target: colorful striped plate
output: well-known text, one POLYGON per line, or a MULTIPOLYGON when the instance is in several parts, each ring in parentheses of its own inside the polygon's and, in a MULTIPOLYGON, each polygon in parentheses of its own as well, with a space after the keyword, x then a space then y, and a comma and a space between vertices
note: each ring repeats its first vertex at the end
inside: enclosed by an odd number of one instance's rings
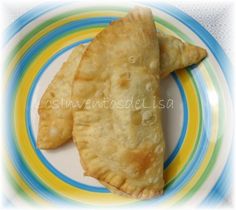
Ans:
POLYGON ((74 2, 73 3, 45 4, 34 8, 19 18, 7 28, 4 47, 6 53, 5 68, 5 89, 7 100, 6 115, 6 127, 7 131, 6 142, 7 149, 5 153, 7 175, 10 184, 5 196, 7 204, 18 206, 22 204, 41 204, 56 205, 60 203, 81 206, 163 206, 167 207, 182 204, 200 205, 221 203, 225 201, 230 192, 229 166, 233 132, 232 114, 231 71, 230 64, 222 49, 211 35, 196 21, 173 6, 157 3, 150 4, 144 3, 136 3, 135 5, 143 5, 151 8, 155 17, 155 23, 158 28, 183 40, 206 48, 209 56, 199 65, 172 74, 166 79, 162 81, 162 95, 165 100, 173 99, 173 106, 164 109, 164 127, 166 138, 165 178, 166 182, 164 195, 144 202, 120 197, 111 193, 94 179, 83 176, 83 171, 80 165, 78 153, 72 143, 53 151, 44 151, 38 150, 35 143, 37 134, 38 119, 37 108, 42 94, 53 77, 74 47, 83 43, 88 43, 104 28, 112 21, 125 15, 134 4, 120 5, 97 5, 74 2))

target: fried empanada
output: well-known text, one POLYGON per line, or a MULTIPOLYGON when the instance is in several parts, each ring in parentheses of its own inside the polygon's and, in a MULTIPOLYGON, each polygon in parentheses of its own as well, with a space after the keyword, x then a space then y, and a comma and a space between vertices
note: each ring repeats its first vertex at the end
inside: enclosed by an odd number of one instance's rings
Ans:
POLYGON ((78 66, 83 52, 86 46, 81 45, 73 50, 67 61, 63 65, 59 72, 56 75, 46 90, 41 99, 38 111, 39 115, 39 126, 37 140, 37 147, 41 149, 50 149, 55 148, 66 142, 71 139, 72 135, 72 127, 73 119, 72 121, 71 98, 72 83, 73 81, 75 72, 78 66))
MULTIPOLYGON (((48 107, 48 103, 56 100, 62 102, 65 98, 67 102, 70 98, 70 94, 72 86, 72 79, 76 71, 75 66, 78 66, 83 51, 82 46, 77 46, 69 58, 67 63, 75 62, 75 64, 65 64, 60 70, 47 89, 41 101, 40 106, 40 123, 39 127, 37 144, 39 148, 44 149, 51 149, 55 148, 68 141, 72 138, 72 119, 71 115, 72 110, 70 110, 68 106, 67 109, 63 109, 57 110, 48 107), (61 111, 64 110, 64 113, 61 111), (53 91, 53 93, 49 93, 53 91)), ((163 78, 165 77, 175 70, 184 68, 190 65, 198 63, 201 60, 207 55, 206 50, 200 47, 196 46, 183 42, 177 38, 173 36, 168 35, 161 32, 157 32, 160 50, 160 77, 163 78)))
POLYGON ((197 64, 199 62, 204 58, 208 55, 207 54, 206 50, 200 47, 195 46, 191 44, 183 42, 179 39, 173 36, 167 35, 161 32, 157 32, 158 40, 159 40, 160 52, 160 67, 161 71, 160 75, 162 79, 163 78, 165 77, 175 70, 182 69, 193 64, 197 64))
POLYGON ((87 102, 83 109, 73 110, 74 121, 73 126, 73 139, 79 151, 81 163, 85 171, 85 175, 91 176, 97 179, 103 184, 115 192, 118 191, 126 195, 134 198, 147 199, 162 193, 164 184, 163 175, 164 143, 160 112, 158 107, 159 95, 159 85, 160 61, 158 40, 151 10, 146 8, 136 8, 130 11, 127 16, 117 21, 112 22, 108 27, 98 34, 85 51, 83 55, 77 71, 73 85, 72 95, 73 101, 85 101, 87 102), (108 100, 104 104, 104 98, 108 100))

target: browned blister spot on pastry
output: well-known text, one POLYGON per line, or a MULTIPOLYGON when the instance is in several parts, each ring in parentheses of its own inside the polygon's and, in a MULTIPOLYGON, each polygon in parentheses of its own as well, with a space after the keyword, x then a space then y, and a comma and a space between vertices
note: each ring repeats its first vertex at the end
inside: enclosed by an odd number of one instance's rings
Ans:
POLYGON ((127 165, 127 167, 133 167, 133 170, 137 175, 142 176, 147 169, 150 168, 151 165, 154 161, 153 157, 154 157, 153 149, 150 147, 148 148, 144 148, 138 149, 131 151, 127 151, 125 155, 124 156, 124 161, 127 165))

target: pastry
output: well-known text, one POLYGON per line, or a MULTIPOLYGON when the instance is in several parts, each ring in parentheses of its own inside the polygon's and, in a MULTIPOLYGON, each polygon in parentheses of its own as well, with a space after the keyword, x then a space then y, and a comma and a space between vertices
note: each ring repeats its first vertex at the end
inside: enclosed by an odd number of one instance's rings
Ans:
POLYGON ((159 40, 160 52, 160 67, 161 71, 160 75, 162 79, 163 78, 165 77, 175 70, 182 69, 191 65, 199 63, 201 60, 207 56, 207 54, 206 50, 200 47, 187 43, 183 42, 179 39, 173 36, 169 35, 167 35, 161 32, 157 32, 158 40, 159 40))
POLYGON ((74 79, 72 94, 73 101, 87 101, 83 109, 78 109, 73 111, 74 122, 73 125, 73 139, 79 151, 81 163, 85 171, 85 175, 93 177, 97 179, 109 189, 121 192, 130 197, 142 199, 147 199, 162 194, 164 185, 163 175, 164 141, 161 121, 160 110, 157 105, 159 100, 159 88, 160 60, 158 40, 151 10, 146 8, 135 8, 129 12, 127 16, 111 23, 108 27, 98 34, 85 51, 83 55, 74 79), (129 106, 125 103, 132 100, 135 104, 129 106), (107 100, 107 104, 100 105, 105 97, 107 100), (144 101, 145 105, 137 104, 136 101, 144 101), (94 106, 92 100, 96 102, 94 106))
MULTIPOLYGON (((72 113, 71 94, 72 83, 76 69, 79 64, 80 59, 85 48, 85 46, 80 45, 74 49, 67 62, 65 63, 46 90, 41 100, 39 108, 39 114, 40 118, 37 142, 38 149, 54 149, 72 139, 72 113), (66 103, 69 106, 65 107, 66 103), (52 107, 53 103, 55 107, 52 107)), ((158 31, 157 35, 159 43, 160 53, 160 77, 164 78, 172 72, 178 69, 182 69, 190 65, 195 64, 202 60, 207 54, 205 49, 183 42, 179 39, 173 36, 168 35, 158 31)))
POLYGON ((69 57, 60 70, 56 75, 46 90, 41 99, 38 110, 39 118, 39 126, 37 140, 37 147, 41 149, 50 149, 55 148, 61 145, 71 139, 72 133, 72 126, 73 122, 72 118, 71 101, 71 89, 74 76, 76 70, 80 61, 81 56, 86 46, 80 45, 79 47, 75 48, 69 57))

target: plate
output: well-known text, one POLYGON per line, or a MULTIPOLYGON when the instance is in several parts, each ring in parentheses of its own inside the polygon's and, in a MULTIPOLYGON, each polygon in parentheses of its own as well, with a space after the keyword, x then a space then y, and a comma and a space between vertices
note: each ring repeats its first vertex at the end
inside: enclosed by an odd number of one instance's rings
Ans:
POLYGON ((38 120, 37 110, 40 98, 50 82, 74 47, 84 43, 88 43, 103 29, 112 21, 125 15, 134 4, 120 5, 101 4, 97 5, 74 2, 73 3, 43 4, 31 10, 19 18, 9 26, 6 32, 4 47, 7 56, 5 61, 6 113, 6 127, 7 131, 6 142, 7 149, 5 157, 7 162, 6 167, 9 175, 10 185, 9 189, 6 193, 6 199, 14 205, 18 206, 22 203, 55 204, 61 203, 82 206, 154 206, 161 206, 170 207, 178 204, 205 205, 225 202, 230 191, 230 184, 229 173, 233 132, 231 80, 231 71, 230 62, 217 42, 199 23, 181 11, 170 5, 157 3, 139 3, 135 4, 150 7, 153 11, 156 27, 187 42, 204 47, 208 52, 208 57, 198 65, 173 73, 161 82, 162 92, 162 98, 165 104, 163 111, 163 122, 166 141, 165 168, 164 176, 166 182, 164 195, 144 202, 132 199, 124 198, 111 193, 93 178, 83 176, 83 170, 80 164, 79 156, 72 142, 52 151, 37 150, 36 143, 38 120))

